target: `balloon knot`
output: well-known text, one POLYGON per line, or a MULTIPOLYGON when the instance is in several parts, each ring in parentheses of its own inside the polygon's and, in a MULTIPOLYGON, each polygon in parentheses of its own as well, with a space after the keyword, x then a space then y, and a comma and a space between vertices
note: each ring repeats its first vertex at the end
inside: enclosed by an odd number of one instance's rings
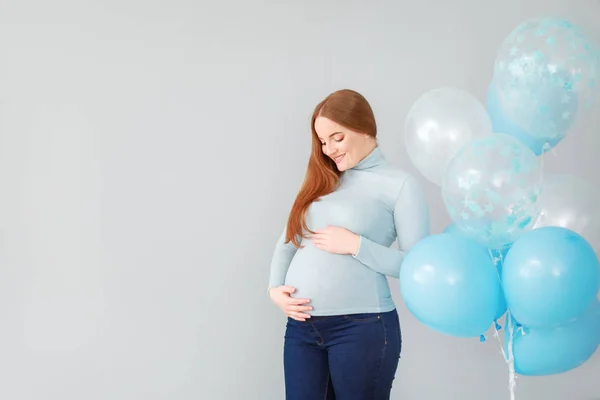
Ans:
POLYGON ((497 330, 501 330, 502 328, 503 327, 499 324, 497 323, 499 322, 495 321, 495 327, 497 330))
POLYGON ((543 145, 543 150, 546 151, 550 150, 551 149, 551 145, 547 140, 543 145))
POLYGON ((480 337, 480 342, 485 342, 486 340, 485 336, 482 334, 480 337))

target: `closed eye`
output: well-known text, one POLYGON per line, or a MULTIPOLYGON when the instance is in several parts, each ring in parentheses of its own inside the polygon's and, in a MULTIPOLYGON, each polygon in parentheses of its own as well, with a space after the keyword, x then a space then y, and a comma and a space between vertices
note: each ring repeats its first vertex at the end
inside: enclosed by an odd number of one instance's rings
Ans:
MULTIPOLYGON (((343 141, 345 137, 346 136, 335 136, 333 140, 338 143, 343 141)), ((321 141, 321 145, 324 146, 327 144, 323 142, 322 143, 321 141)), ((332 135, 330 136, 336 135, 335 133, 332 135)))

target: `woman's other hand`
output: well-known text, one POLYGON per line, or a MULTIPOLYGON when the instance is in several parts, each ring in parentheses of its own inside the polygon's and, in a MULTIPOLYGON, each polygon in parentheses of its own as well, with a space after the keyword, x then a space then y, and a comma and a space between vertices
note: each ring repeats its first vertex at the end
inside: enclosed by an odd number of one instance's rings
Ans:
POLYGON ((295 298, 289 296, 297 290, 289 286, 279 286, 277 287, 273 287, 269 289, 269 294, 271 299, 286 315, 295 320, 300 321, 306 321, 307 318, 310 318, 310 315, 304 312, 312 310, 311 306, 307 305, 310 301, 309 299, 295 298))
POLYGON ((320 249, 331 253, 342 254, 349 254, 356 255, 360 245, 360 236, 344 228, 338 227, 331 227, 331 226, 324 229, 317 230, 313 236, 312 241, 315 246, 320 249))

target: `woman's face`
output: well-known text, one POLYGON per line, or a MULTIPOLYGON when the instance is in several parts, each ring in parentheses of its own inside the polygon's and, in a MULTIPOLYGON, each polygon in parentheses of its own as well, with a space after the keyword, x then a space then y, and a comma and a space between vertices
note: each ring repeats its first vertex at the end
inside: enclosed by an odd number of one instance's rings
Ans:
POLYGON ((374 144, 374 140, 367 134, 355 132, 344 127, 325 117, 317 117, 315 121, 315 130, 322 145, 322 150, 324 154, 334 160, 339 171, 344 171, 353 167, 372 151, 374 144))

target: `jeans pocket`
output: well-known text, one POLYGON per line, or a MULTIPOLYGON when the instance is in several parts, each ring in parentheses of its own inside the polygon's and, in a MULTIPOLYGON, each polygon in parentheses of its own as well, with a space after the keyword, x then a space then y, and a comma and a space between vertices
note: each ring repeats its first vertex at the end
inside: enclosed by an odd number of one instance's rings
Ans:
POLYGON ((358 314, 350 314, 344 315, 344 319, 354 322, 365 322, 376 321, 381 319, 381 314, 379 313, 362 313, 358 314))

